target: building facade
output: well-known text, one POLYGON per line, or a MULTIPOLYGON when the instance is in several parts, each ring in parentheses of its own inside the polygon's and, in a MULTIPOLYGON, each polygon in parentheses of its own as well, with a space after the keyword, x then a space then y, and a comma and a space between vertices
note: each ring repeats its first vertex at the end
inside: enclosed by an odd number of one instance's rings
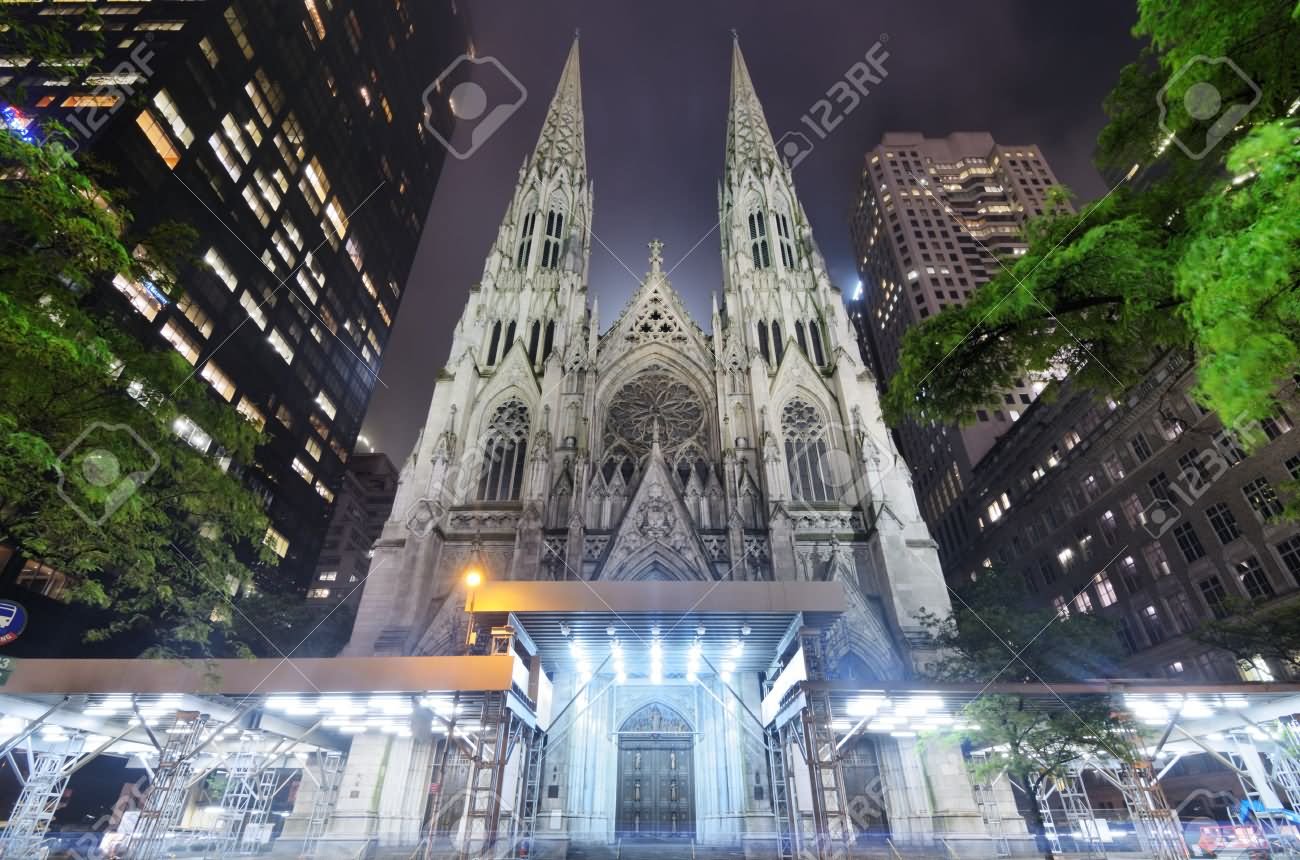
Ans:
MULTIPOLYGON (((881 386, 887 389, 896 370, 903 335, 911 326, 949 307, 962 305, 1002 268, 997 258, 1020 255, 1027 248, 1021 234, 1025 220, 1045 213, 1047 191, 1058 183, 1037 145, 998 145, 988 133, 962 132, 929 139, 920 134, 890 132, 866 155, 857 207, 850 224, 863 289, 853 300, 851 314, 881 386)), ((1036 397, 1040 385, 1028 377, 1003 394, 1004 408, 979 411, 978 422, 969 427, 925 426, 909 420, 895 430, 899 446, 913 473, 922 512, 940 547, 941 560, 947 562, 958 544, 969 538, 965 520, 953 511, 953 503, 968 483, 972 468, 1036 397)))
MULTIPOLYGON (((787 166, 779 158, 740 51, 735 45, 720 212, 724 278, 707 330, 689 319, 663 268, 662 243, 650 241, 649 271, 626 307, 604 328, 588 292, 592 202, 575 40, 534 152, 526 160, 478 284, 472 287, 419 440, 403 468, 395 504, 374 553, 353 636, 343 656, 464 654, 479 648, 524 649, 535 668, 519 680, 520 713, 546 731, 541 759, 478 752, 476 760, 499 760, 498 785, 526 785, 537 790, 536 836, 583 842, 649 835, 727 845, 777 837, 783 821, 817 836, 850 796, 863 802, 851 828, 926 842, 939 835, 984 833, 959 752, 940 743, 921 748, 903 721, 863 718, 879 705, 807 705, 782 697, 796 676, 852 685, 910 676, 923 655, 913 646, 921 608, 944 612, 949 604, 932 542, 916 507, 907 471, 883 427, 872 373, 860 362, 848 317, 813 238, 787 166), (797 606, 828 589, 841 597, 843 609, 814 636, 814 609, 797 606), (801 753, 787 715, 798 713, 830 738, 801 753), (481 578, 490 600, 471 588, 481 578)), ((344 782, 355 790, 339 802, 339 830, 401 845, 417 838, 426 780, 445 796, 453 787, 433 745, 365 735, 355 738, 344 782)), ((490 806, 502 814, 528 791, 493 789, 490 806)), ((472 831, 482 787, 474 778, 462 811, 472 831)), ((500 712, 473 715, 476 727, 500 712)))
POLYGON ((1294 599, 1300 582, 1300 525, 1275 520, 1282 510, 1279 494, 1284 483, 1300 479, 1300 439, 1287 415, 1228 431, 1190 397, 1195 367, 1181 354, 1170 354, 1156 364, 1147 379, 1120 402, 1065 388, 1061 396, 1035 403, 974 470, 973 480, 957 504, 970 516, 972 539, 960 550, 949 573, 959 577, 992 563, 1021 573, 1028 599, 1055 606, 1059 613, 1090 612, 1115 620, 1129 658, 1123 674, 1201 682, 1283 679, 1286 669, 1260 660, 1239 663, 1230 655, 1191 640, 1187 635, 1209 619, 1226 617, 1232 600, 1272 603, 1294 599))
POLYGON ((380 538, 393 504, 398 482, 398 470, 384 453, 357 453, 351 458, 335 503, 311 585, 306 593, 309 602, 332 606, 341 598, 352 604, 359 603, 365 577, 369 567, 372 544, 380 538))
MULTIPOLYGON (((178 275, 184 293, 170 298, 149 284, 119 277, 105 294, 136 309, 142 336, 159 338, 189 360, 198 376, 264 433, 253 463, 231 463, 261 497, 272 524, 266 540, 281 558, 277 575, 303 587, 310 581, 334 500, 380 371, 384 352, 445 154, 429 128, 450 128, 451 113, 437 105, 426 119, 425 90, 467 45, 466 24, 452 3, 339 4, 314 0, 275 4, 225 1, 130 4, 104 0, 73 5, 54 2, 14 4, 6 9, 28 24, 64 20, 80 46, 88 28, 103 34, 105 55, 91 73, 58 75, 32 57, 9 56, 6 71, 32 102, 21 110, 62 122, 69 145, 113 167, 113 183, 131 190, 129 205, 138 229, 173 220, 198 229, 200 262, 178 275), (75 27, 76 17, 89 12, 99 21, 75 27)), ((221 456, 202 427, 182 422, 176 431, 199 449, 221 456)))

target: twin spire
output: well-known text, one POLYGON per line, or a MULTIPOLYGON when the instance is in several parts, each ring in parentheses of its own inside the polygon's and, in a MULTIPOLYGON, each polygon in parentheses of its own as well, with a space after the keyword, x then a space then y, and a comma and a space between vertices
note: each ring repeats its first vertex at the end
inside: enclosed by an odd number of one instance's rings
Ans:
MULTIPOLYGON (((580 77, 579 40, 576 33, 550 105, 532 159, 534 163, 544 160, 567 165, 575 171, 586 172, 585 139, 580 77)), ((779 162, 775 145, 737 39, 733 30, 730 96, 727 131, 726 166, 728 171, 747 161, 779 162)))
POLYGON ((586 175, 585 140, 580 78, 579 41, 576 33, 558 84, 548 110, 532 159, 534 163, 544 160, 567 165, 574 171, 586 175))

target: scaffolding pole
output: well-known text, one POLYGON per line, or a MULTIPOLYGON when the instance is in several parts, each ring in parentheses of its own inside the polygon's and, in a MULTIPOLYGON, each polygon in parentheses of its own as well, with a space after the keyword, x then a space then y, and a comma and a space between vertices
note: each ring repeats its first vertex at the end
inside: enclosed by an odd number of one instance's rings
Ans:
MULTIPOLYGON (((992 779, 982 779, 973 785, 975 801, 987 831, 994 840, 996 856, 1001 857, 1011 856, 1010 843, 1005 831, 1005 824, 996 798, 996 785, 1005 773, 1005 770, 992 779)), ((980 753, 971 757, 987 761, 988 755, 980 753)))
POLYGON ((137 822, 126 843, 126 854, 134 860, 154 860, 164 854, 168 832, 175 827, 181 816, 188 793, 187 787, 193 768, 193 752, 198 748, 208 717, 195 711, 178 711, 166 735, 166 742, 159 751, 159 761, 137 822))
POLYGON ((1287 801, 1294 810, 1300 810, 1300 762, 1297 758, 1300 754, 1300 725, 1290 719, 1278 719, 1277 724, 1277 734, 1275 738, 1275 749, 1270 755, 1274 780, 1282 787, 1287 801))
MULTIPOLYGON (((797 719, 787 723, 782 730, 801 750, 807 765, 812 793, 812 833, 798 833, 800 850, 824 860, 846 855, 853 840, 853 829, 849 817, 840 756, 832 726, 833 718, 831 698, 828 692, 811 692, 803 690, 804 704, 797 719)), ((824 681, 829 675, 825 653, 825 634, 821 628, 804 627, 798 633, 808 681, 824 681)))
POLYGON ((1150 758, 1143 751, 1142 739, 1132 724, 1125 724, 1126 745, 1133 753, 1132 761, 1119 763, 1115 769, 1106 775, 1120 790, 1123 796, 1142 849, 1154 860, 1188 860, 1188 849, 1177 813, 1169 805, 1150 758))
POLYGON ((212 835, 220 845, 221 856, 234 856, 255 853, 260 849, 262 830, 269 813, 277 782, 277 771, 266 766, 265 757, 258 749, 259 739, 256 734, 247 732, 241 735, 239 748, 230 759, 227 769, 227 778, 216 819, 212 827, 212 835))
POLYGON ((49 749, 38 753, 32 760, 28 775, 10 816, 8 824, 0 841, 0 858, 24 858, 40 856, 40 847, 62 799, 70 776, 69 765, 81 755, 85 740, 85 735, 77 733, 59 741, 52 742, 49 749))
POLYGON ((319 751, 319 766, 321 774, 317 784, 301 850, 301 856, 305 858, 316 858, 322 838, 335 808, 343 774, 343 754, 333 751, 319 751))

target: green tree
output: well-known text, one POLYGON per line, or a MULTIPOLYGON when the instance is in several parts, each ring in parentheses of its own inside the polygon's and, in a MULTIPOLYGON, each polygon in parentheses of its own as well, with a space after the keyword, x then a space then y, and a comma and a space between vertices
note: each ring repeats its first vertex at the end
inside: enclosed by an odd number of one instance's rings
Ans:
POLYGON ((1253 661, 1258 656, 1275 665, 1282 666, 1293 675, 1300 674, 1300 602, 1291 600, 1271 606, 1265 601, 1250 602, 1237 600, 1225 604, 1225 617, 1205 622, 1191 634, 1192 638, 1205 644, 1227 651, 1239 660, 1253 661))
MULTIPOLYGON (((111 621, 84 634, 90 642, 116 638, 154 642, 149 654, 206 655, 229 622, 221 607, 250 575, 247 564, 272 560, 262 543, 267 524, 257 500, 222 463, 252 463, 258 433, 243 417, 217 398, 178 352, 154 347, 138 335, 138 321, 103 294, 109 281, 135 292, 137 306, 149 310, 185 298, 172 273, 184 269, 194 230, 169 224, 136 236, 119 196, 96 184, 59 144, 33 145, 8 134, 0 134, 0 341, 0 539, 72 576, 71 600, 111 610, 111 621), (210 440, 213 457, 178 436, 180 430, 193 440, 210 440)), ((245 651, 234 639, 228 647, 245 651)))
POLYGON ((907 331, 885 403, 889 419, 969 423, 982 408, 1000 406, 1001 392, 1028 371, 1071 378, 1080 386, 1115 394, 1136 383, 1159 352, 1184 349, 1198 362, 1196 395, 1230 427, 1271 415, 1291 392, 1299 369, 1300 254, 1300 142, 1295 121, 1285 116, 1300 89, 1297 10, 1293 3, 1141 0, 1135 34, 1151 40, 1144 58, 1124 70, 1106 105, 1112 121, 1099 137, 1098 163, 1115 172, 1146 165, 1141 189, 1124 186, 1075 213, 1059 205, 1027 226, 1028 253, 1000 261, 1001 270, 962 307, 948 309, 907 331), (1215 136, 1188 110, 1198 85, 1210 85, 1227 106, 1259 98, 1221 142, 1193 158, 1172 143, 1215 136), (1225 65, 1200 62, 1198 57, 1230 57, 1249 78, 1248 82, 1225 65), (1152 148, 1164 154, 1152 164, 1152 148))
POLYGON ((1050 692, 1050 684, 1113 676, 1121 653, 1113 625, 1087 612, 1061 617, 1054 610, 1031 607, 1023 598, 1023 585, 1017 577, 998 569, 984 569, 975 580, 961 584, 954 592, 954 607, 946 617, 927 612, 921 619, 939 656, 927 669, 927 675, 935 680, 993 685, 997 682, 1047 686, 1033 693, 984 693, 964 708, 963 721, 974 725, 959 734, 975 750, 989 753, 971 760, 972 777, 989 782, 1005 771, 1018 781, 1029 795, 1033 833, 1046 853, 1043 820, 1034 799, 1044 784, 1066 774, 1070 765, 1085 756, 1114 757, 1127 761, 1130 756, 1122 724, 1103 695, 1059 697, 1050 692))

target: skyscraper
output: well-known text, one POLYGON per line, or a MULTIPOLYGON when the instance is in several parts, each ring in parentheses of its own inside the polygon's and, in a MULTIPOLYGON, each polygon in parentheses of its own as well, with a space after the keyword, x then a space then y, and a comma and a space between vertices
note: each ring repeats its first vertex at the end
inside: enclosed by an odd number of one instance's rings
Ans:
MULTIPOLYGON (((1027 248, 1020 233, 1026 220, 1044 213, 1047 191, 1058 182, 1036 145, 998 145, 988 133, 962 132, 931 139, 916 133, 890 132, 866 155, 858 204, 851 222, 856 259, 863 286, 853 299, 851 314, 880 384, 887 389, 896 370, 903 334, 911 326, 948 307, 960 305, 1001 269, 998 257, 1015 257, 1027 248)), ((968 482, 972 468, 1030 404, 1041 387, 1027 377, 1003 393, 1004 409, 980 410, 977 423, 967 429, 909 422, 895 429, 901 450, 913 472, 920 507, 940 546, 941 558, 947 560, 970 526, 952 505, 968 482)))
MULTIPOLYGON (((379 374, 382 359, 445 153, 426 124, 425 92, 454 57, 468 49, 465 24, 451 2, 343 4, 314 0, 280 3, 226 2, 125 4, 103 0, 73 9, 98 13, 100 22, 69 28, 80 44, 88 26, 105 34, 106 57, 95 74, 56 75, 38 60, 14 54, 5 59, 8 74, 21 77, 32 104, 18 107, 22 115, 53 110, 68 128, 70 143, 113 167, 116 183, 132 190, 129 206, 139 227, 175 220, 198 228, 202 262, 178 274, 184 291, 174 301, 147 283, 116 279, 116 292, 138 312, 143 335, 162 337, 194 366, 194 373, 266 434, 253 463, 230 463, 262 497, 272 524, 266 539, 282 559, 281 574, 305 584, 313 570, 327 518, 379 374)), ((63 19, 64 3, 26 3, 15 14, 28 24, 63 19)), ((204 428, 181 422, 175 430, 201 450, 214 447, 204 428)), ((427 122, 445 130, 451 121, 444 100, 436 100, 427 122)))
POLYGON ((356 604, 360 600, 362 585, 368 568, 372 544, 379 538, 392 506, 398 482, 398 470, 384 453, 356 453, 350 460, 337 496, 330 522, 307 596, 308 601, 333 606, 340 597, 356 604))

